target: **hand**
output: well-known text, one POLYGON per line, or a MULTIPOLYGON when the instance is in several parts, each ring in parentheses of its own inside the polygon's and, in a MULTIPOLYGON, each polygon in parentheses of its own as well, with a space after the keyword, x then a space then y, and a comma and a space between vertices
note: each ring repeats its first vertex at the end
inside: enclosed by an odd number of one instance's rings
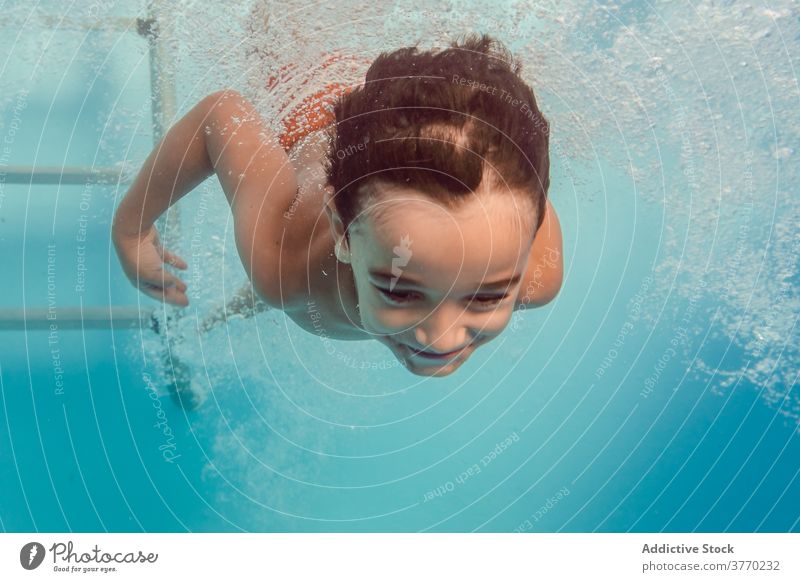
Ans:
POLYGON ((139 234, 125 234, 114 231, 112 238, 124 272, 133 285, 149 296, 164 302, 185 307, 190 303, 186 294, 187 285, 180 279, 165 270, 164 263, 185 271, 188 267, 184 260, 162 247, 156 227, 152 225, 149 230, 139 234))

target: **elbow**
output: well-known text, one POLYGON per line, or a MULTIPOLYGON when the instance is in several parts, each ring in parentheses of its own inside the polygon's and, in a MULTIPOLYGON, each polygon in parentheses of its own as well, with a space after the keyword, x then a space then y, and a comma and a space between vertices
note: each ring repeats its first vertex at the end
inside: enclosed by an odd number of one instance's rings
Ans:
POLYGON ((543 307, 553 301, 558 294, 561 288, 561 282, 559 279, 558 283, 551 286, 545 289, 543 289, 541 293, 537 293, 530 302, 531 307, 543 307))
POLYGON ((203 118, 203 134, 207 136, 213 133, 223 133, 230 128, 229 123, 236 113, 241 113, 245 108, 246 100, 238 91, 231 89, 224 89, 214 92, 208 95, 201 100, 199 106, 202 110, 203 118))
POLYGON ((548 304, 556 298, 562 288, 563 282, 563 268, 559 260, 557 267, 547 272, 546 275, 532 282, 529 286, 524 301, 527 307, 542 307, 548 304))
POLYGON ((531 302, 534 307, 541 307, 546 305, 553 301, 558 294, 561 288, 561 283, 559 280, 559 283, 546 291, 540 294, 531 302))
POLYGON ((548 280, 541 293, 539 299, 539 306, 543 306, 554 300, 559 293, 563 285, 563 263, 560 258, 556 266, 549 274, 548 280))

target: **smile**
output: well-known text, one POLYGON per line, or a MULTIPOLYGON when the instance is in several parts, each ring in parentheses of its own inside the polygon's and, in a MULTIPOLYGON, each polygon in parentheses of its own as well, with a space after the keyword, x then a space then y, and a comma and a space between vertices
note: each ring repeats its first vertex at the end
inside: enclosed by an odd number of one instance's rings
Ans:
POLYGON ((465 351, 470 346, 466 346, 457 350, 445 353, 436 353, 418 350, 414 349, 407 345, 401 344, 404 347, 411 351, 413 355, 423 358, 438 361, 451 359, 465 351))

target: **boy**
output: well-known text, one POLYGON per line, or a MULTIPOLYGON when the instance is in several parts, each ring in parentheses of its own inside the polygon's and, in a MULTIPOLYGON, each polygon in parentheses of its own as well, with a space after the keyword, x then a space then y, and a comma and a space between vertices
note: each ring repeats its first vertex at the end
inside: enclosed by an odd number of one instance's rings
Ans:
MULTIPOLYGON (((321 318, 328 337, 346 340, 375 339, 386 345, 413 374, 442 377, 453 372, 480 346, 500 335, 515 309, 545 305, 560 291, 563 269, 560 225, 546 194, 549 186, 549 125, 538 109, 532 90, 519 77, 520 67, 502 44, 487 35, 472 35, 444 50, 419 52, 414 46, 382 54, 369 66, 364 85, 334 98, 331 119, 319 113, 306 132, 273 136, 248 100, 232 90, 208 95, 172 127, 149 157, 115 214, 112 236, 126 276, 146 294, 175 305, 188 306, 185 283, 163 268, 164 261, 183 270, 187 263, 160 245, 153 222, 173 203, 216 172, 234 217, 236 245, 250 282, 231 302, 227 312, 252 313, 266 307, 283 309, 298 325, 313 333, 321 318), (285 149, 295 157, 293 166, 285 149)), ((206 330, 223 317, 214 313, 203 325, 206 330)))

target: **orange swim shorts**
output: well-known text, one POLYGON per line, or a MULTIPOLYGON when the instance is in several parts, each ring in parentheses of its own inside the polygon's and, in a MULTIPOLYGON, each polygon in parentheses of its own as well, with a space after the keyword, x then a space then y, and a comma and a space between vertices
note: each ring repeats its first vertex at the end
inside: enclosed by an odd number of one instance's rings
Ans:
MULTIPOLYGON (((321 88, 305 96, 302 101, 282 117, 282 130, 279 136, 280 144, 288 153, 297 142, 312 132, 319 130, 334 122, 333 105, 338 95, 350 93, 354 84, 338 81, 325 83, 321 88)), ((365 70, 369 63, 366 58, 350 56, 339 53, 335 53, 327 56, 315 73, 324 76, 327 70, 335 68, 336 64, 344 66, 351 73, 360 67, 365 70)), ((276 76, 270 76, 267 82, 267 90, 272 90, 278 83, 292 79, 297 73, 297 66, 291 63, 281 67, 276 76)), ((304 75, 297 90, 302 90, 314 81, 314 75, 308 76, 304 75)), ((285 105, 280 114, 287 108, 285 105)))

